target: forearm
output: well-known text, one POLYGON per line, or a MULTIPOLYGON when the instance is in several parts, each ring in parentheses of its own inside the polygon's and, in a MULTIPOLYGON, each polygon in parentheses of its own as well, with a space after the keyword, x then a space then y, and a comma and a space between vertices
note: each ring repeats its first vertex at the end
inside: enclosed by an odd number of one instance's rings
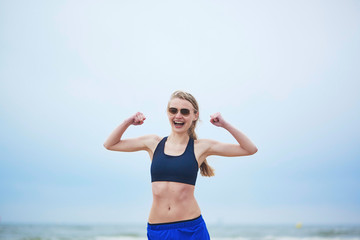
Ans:
POLYGON ((223 127, 225 129, 229 132, 231 133, 231 134, 236 140, 242 148, 251 153, 256 153, 258 149, 257 148, 253 142, 243 133, 230 124, 226 122, 223 127))
POLYGON ((130 119, 127 119, 116 128, 114 130, 110 135, 106 141, 105 140, 104 147, 107 148, 116 144, 120 141, 123 134, 126 130, 131 124, 131 123, 130 119))

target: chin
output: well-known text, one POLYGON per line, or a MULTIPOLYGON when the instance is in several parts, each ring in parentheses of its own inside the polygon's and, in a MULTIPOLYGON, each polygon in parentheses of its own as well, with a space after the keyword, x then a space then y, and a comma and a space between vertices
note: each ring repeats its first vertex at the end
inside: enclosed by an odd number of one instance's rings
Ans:
POLYGON ((188 129, 188 128, 183 127, 181 128, 177 128, 174 126, 172 126, 172 128, 173 132, 180 133, 187 133, 188 129))

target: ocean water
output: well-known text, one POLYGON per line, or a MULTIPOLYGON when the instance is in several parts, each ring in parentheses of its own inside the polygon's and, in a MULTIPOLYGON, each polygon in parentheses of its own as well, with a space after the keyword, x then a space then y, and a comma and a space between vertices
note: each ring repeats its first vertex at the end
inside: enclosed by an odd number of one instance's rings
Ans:
MULTIPOLYGON (((2 223, 0 226, 0 240, 146 240, 146 224, 142 225, 80 225, 40 224, 8 224, 2 223)), ((208 229, 212 240, 360 240, 360 225, 335 225, 329 226, 321 225, 311 225, 298 228, 292 225, 227 225, 221 226, 208 224, 208 229)))

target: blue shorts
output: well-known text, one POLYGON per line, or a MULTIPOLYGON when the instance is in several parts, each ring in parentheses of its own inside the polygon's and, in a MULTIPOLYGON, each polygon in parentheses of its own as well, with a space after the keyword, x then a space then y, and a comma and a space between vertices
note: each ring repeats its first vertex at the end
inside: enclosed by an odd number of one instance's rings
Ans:
POLYGON ((147 236, 149 240, 211 240, 205 223, 201 215, 194 219, 176 222, 167 223, 153 224, 148 223, 147 228, 147 236))

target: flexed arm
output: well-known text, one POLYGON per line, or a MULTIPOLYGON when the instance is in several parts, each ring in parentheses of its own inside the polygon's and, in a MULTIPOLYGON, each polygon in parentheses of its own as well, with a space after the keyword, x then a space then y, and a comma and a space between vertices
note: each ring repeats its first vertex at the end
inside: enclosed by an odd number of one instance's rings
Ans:
POLYGON ((216 113, 210 116, 210 122, 216 126, 221 127, 229 131, 236 140, 238 144, 223 143, 212 140, 207 140, 207 146, 206 156, 212 155, 229 156, 242 156, 251 155, 256 153, 258 149, 257 148, 246 135, 226 121, 223 118, 220 113, 216 113))
POLYGON ((122 140, 121 138, 123 134, 130 125, 140 125, 144 123, 145 117, 142 113, 139 112, 127 119, 121 124, 113 131, 105 142, 104 147, 109 150, 129 152, 143 150, 148 150, 148 146, 147 141, 149 139, 149 135, 137 138, 122 140))

